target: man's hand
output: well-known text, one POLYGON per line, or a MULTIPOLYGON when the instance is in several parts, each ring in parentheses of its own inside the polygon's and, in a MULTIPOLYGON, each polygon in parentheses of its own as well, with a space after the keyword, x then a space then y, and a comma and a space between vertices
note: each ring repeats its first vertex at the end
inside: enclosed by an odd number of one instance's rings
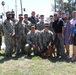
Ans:
POLYGON ((62 32, 62 39, 64 39, 64 34, 62 32))
POLYGON ((37 46, 33 45, 32 44, 32 48, 35 48, 37 46))
POLYGON ((10 36, 12 39, 12 34, 10 32, 10 36))
POLYGON ((56 39, 56 33, 54 31, 54 36, 56 39))
POLYGON ((68 38, 70 41, 71 37, 71 36, 69 36, 68 38))
POLYGON ((40 46, 40 49, 43 50, 43 46, 40 46))
POLYGON ((12 38, 16 35, 15 34, 10 33, 10 37, 12 38))
POLYGON ((17 40, 19 40, 19 37, 16 37, 17 40))

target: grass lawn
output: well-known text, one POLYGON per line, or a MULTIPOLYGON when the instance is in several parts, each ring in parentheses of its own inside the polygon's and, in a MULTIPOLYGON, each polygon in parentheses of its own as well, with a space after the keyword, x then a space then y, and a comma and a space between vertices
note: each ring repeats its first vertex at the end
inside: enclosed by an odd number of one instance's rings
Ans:
MULTIPOLYGON (((5 58, 2 56, 0 56, 0 75, 76 75, 76 62, 66 61, 63 60, 58 58, 54 58, 42 59, 39 57, 33 57, 30 59, 25 58, 25 56, 14 57, 10 58, 5 58)), ((0 52, 4 52, 2 51, 4 50, 0 51, 0 52)))
MULTIPOLYGON (((54 58, 42 59, 39 57, 33 57, 30 59, 25 58, 25 56, 14 57, 10 58, 5 58, 2 56, 0 56, 0 75, 76 75, 76 62, 66 61, 62 60, 64 59, 54 58)), ((72 56, 72 47, 70 47, 70 54, 71 52, 70 56, 72 56)), ((2 50, 1 52, 0 50, 0 54, 2 52, 3 54, 4 50, 2 50)))

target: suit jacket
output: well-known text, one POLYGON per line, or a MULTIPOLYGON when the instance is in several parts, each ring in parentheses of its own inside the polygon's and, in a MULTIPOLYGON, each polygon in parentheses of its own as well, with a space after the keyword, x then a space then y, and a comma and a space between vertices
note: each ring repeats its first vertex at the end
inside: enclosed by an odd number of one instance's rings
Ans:
POLYGON ((31 23, 36 25, 38 21, 39 23, 39 20, 35 17, 32 16, 27 19, 31 22, 31 23))

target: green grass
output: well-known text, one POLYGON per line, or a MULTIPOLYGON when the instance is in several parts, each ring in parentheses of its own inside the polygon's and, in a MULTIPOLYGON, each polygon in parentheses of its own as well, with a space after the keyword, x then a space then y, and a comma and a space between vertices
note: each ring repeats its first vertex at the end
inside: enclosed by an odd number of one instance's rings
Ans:
MULTIPOLYGON (((66 61, 65 61, 62 59, 57 58, 53 58, 43 59, 39 57, 33 57, 30 59, 25 58, 25 56, 14 57, 10 58, 5 58, 2 56, 0 56, 0 75, 76 75, 76 62, 66 61)), ((70 49, 70 56, 72 56, 72 46, 70 49)), ((3 50, 1 51, 0 52, 0 53, 4 53, 4 50, 3 50)))
POLYGON ((43 59, 39 57, 33 57, 30 59, 25 58, 25 56, 14 57, 10 58, 5 58, 2 56, 0 56, 0 75, 76 75, 76 62, 66 61, 63 60, 58 58, 53 58, 43 59))
POLYGON ((49 59, 51 60, 46 59, 42 59, 38 57, 33 57, 31 60, 23 58, 22 56, 21 58, 17 59, 19 60, 12 59, 5 61, 0 64, 0 74, 3 75, 76 75, 76 64, 75 63, 62 61, 59 59, 57 60, 59 61, 53 62, 51 61, 55 59, 49 59), (20 59, 22 58, 22 60, 20 59))

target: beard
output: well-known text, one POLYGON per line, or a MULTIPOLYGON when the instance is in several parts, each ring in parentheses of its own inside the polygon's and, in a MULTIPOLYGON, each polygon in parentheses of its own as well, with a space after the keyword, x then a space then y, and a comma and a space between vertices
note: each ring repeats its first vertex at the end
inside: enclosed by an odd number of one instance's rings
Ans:
POLYGON ((10 17, 7 17, 8 20, 10 20, 10 17))

